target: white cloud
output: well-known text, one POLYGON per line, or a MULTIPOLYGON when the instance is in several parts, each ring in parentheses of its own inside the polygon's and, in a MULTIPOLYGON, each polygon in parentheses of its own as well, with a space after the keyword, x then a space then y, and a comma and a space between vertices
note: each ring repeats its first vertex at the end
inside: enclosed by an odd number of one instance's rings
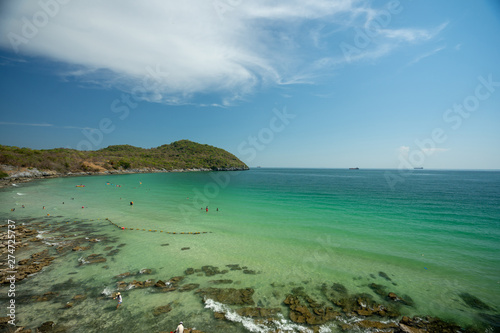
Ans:
MULTIPOLYGON (((13 33, 23 39, 14 46, 23 54, 46 57, 70 65, 63 75, 79 81, 121 89, 147 101, 177 104, 193 102, 194 97, 202 96, 218 105, 229 105, 264 85, 312 83, 318 75, 324 75, 326 70, 345 64, 338 46, 339 42, 345 39, 346 32, 375 19, 380 11, 359 0, 326 0, 252 1, 192 0, 183 2, 162 0, 137 1, 129 0, 73 0, 61 5, 57 0, 44 2, 20 0, 6 3, 0 15, 1 46, 12 49, 13 33), (42 9, 41 3, 59 4, 51 9, 42 9), (27 26, 37 19, 37 25, 31 31, 27 26), (216 100, 211 94, 219 95, 216 100)), ((443 29, 445 25, 434 29, 405 29, 386 27, 381 30, 374 46, 363 50, 353 60, 372 59, 387 55, 401 42, 418 42, 430 39, 443 29)))

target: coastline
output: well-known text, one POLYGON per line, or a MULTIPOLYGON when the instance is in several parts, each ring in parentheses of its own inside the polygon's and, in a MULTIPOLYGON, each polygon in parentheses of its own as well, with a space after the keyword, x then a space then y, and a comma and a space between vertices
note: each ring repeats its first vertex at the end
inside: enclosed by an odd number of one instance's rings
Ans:
POLYGON ((15 167, 3 165, 1 169, 9 175, 9 176, 0 179, 0 189, 11 186, 13 184, 30 182, 36 180, 67 177, 73 177, 107 175, 137 174, 144 173, 159 173, 182 172, 200 172, 223 171, 245 171, 250 169, 248 168, 239 168, 235 167, 225 168, 199 168, 177 169, 168 170, 164 169, 145 168, 139 169, 122 169, 102 171, 86 171, 62 173, 51 170, 43 170, 41 171, 36 168, 18 168, 14 171, 15 167))

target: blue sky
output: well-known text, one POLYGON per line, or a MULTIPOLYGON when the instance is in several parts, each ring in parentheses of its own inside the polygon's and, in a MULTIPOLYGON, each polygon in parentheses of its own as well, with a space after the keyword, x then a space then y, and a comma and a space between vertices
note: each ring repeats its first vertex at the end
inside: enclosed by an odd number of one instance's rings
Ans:
POLYGON ((0 4, 0 144, 43 149, 59 147, 92 150, 118 144, 128 144, 148 148, 183 139, 213 145, 230 151, 251 166, 282 167, 375 168, 500 169, 500 5, 495 1, 432 1, 398 0, 391 1, 323 0, 298 1, 225 0, 157 1, 139 2, 128 0, 90 1, 68 0, 11 1, 0 4))

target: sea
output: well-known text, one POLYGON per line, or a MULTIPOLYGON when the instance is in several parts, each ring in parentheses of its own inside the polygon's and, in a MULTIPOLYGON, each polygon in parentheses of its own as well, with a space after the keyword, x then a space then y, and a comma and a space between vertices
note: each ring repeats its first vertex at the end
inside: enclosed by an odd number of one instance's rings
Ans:
POLYGON ((49 320, 72 332, 172 332, 181 320, 185 326, 207 333, 242 332, 339 332, 366 318, 355 313, 345 314, 324 292, 335 286, 351 297, 368 297, 378 304, 392 304, 400 315, 395 318, 368 318, 384 322, 398 322, 402 316, 433 316, 484 332, 497 332, 500 325, 500 171, 320 169, 256 168, 247 171, 183 172, 89 176, 56 178, 16 184, 0 190, 2 225, 10 221, 38 231, 38 241, 15 251, 16 260, 27 258, 34 252, 48 249, 56 260, 39 272, 15 284, 15 296, 10 296, 8 284, 0 288, 1 316, 7 315, 6 306, 15 299, 15 325, 35 329, 49 320), (341 314, 335 319, 315 326, 291 321, 285 300, 291 294, 312 300, 323 308, 330 307, 341 314), (232 291, 248 290, 252 299, 237 305, 208 295, 221 289, 232 291), (180 276, 176 291, 162 292, 156 287, 134 287, 133 281, 167 281, 180 276), (277 309, 272 319, 244 316, 237 310, 245 307, 277 309), (80 251, 57 251, 75 240, 91 249, 80 251), (118 309, 112 295, 120 290, 124 301, 118 309), (386 296, 391 292, 408 302, 395 302, 386 296))

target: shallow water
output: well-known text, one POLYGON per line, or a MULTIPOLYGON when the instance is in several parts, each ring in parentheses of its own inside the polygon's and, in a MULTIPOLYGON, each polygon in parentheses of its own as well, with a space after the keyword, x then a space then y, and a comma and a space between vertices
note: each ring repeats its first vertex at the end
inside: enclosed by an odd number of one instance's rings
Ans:
MULTIPOLYGON (((63 324, 73 332, 105 331, 110 332, 128 331, 145 332, 173 330, 178 319, 205 332, 267 332, 272 330, 236 315, 231 316, 233 322, 215 320, 212 313, 223 304, 203 301, 195 291, 160 293, 154 288, 134 289, 123 292, 124 304, 115 312, 116 303, 104 294, 117 290, 115 275, 127 272, 136 273, 145 268, 153 269, 153 274, 131 276, 122 280, 166 280, 175 276, 185 276, 185 269, 213 265, 228 273, 206 276, 201 273, 186 276, 181 285, 196 283, 202 288, 254 288, 255 307, 282 308, 283 322, 275 322, 270 326, 290 325, 286 332, 300 332, 303 327, 292 326, 283 301, 293 288, 301 287, 314 299, 328 303, 321 291, 322 284, 341 283, 351 293, 370 293, 378 302, 384 302, 368 285, 374 282, 397 294, 410 296, 415 306, 400 306, 400 313, 407 315, 433 315, 465 325, 486 326, 481 313, 498 314, 500 304, 500 172, 418 170, 410 174, 393 189, 387 186, 383 170, 256 169, 243 172, 214 172, 142 174, 49 179, 0 190, 1 218, 23 221, 42 222, 38 230, 52 231, 42 235, 50 244, 49 236, 70 235, 100 239, 91 250, 67 253, 42 272, 19 283, 17 323, 33 328, 48 320, 63 324), (463 292, 473 295, 493 309, 489 310, 470 308, 460 296, 463 292), (60 293, 50 302, 32 302, 28 296, 41 295, 53 289, 60 293), (93 253, 102 254, 107 262, 80 265, 82 259, 93 253), (154 308, 171 303, 172 311, 158 316, 153 315, 154 308), (77 302, 70 308, 64 307, 77 294, 87 295, 85 299, 77 302), (211 280, 232 280, 231 284, 214 284, 211 280), (232 270, 227 265, 237 264, 247 270, 232 270)), ((323 331, 337 331, 340 322, 331 323, 323 331)), ((7 301, 6 293, 2 288, 1 301, 7 301)))

